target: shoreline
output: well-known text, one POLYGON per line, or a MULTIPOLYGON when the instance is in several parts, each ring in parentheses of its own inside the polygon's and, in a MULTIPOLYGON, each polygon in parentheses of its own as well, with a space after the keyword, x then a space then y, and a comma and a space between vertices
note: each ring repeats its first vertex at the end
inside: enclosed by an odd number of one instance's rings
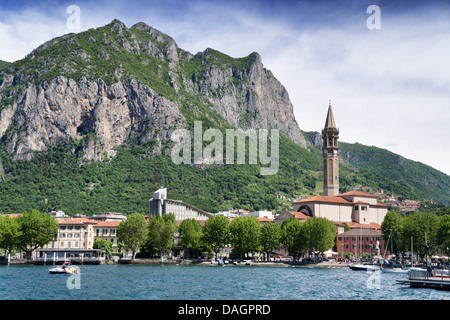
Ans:
MULTIPOLYGON (((197 266, 217 266, 250 267, 298 267, 321 268, 345 268, 354 263, 333 263, 327 262, 311 263, 307 263, 288 261, 268 261, 270 262, 262 261, 251 261, 251 265, 247 265, 245 261, 235 264, 231 263, 227 264, 219 265, 217 261, 205 261, 178 259, 165 259, 162 264, 160 259, 120 259, 117 264, 113 263, 104 262, 92 265, 174 265, 197 266)), ((44 263, 37 263, 33 260, 21 259, 11 259, 10 266, 33 265, 44 265, 44 263)), ((47 261, 47 266, 53 265, 52 261, 47 261)), ((77 263, 71 262, 75 265, 81 265, 81 263, 77 263)), ((8 266, 7 262, 0 265, 8 266)), ((62 264, 63 261, 58 261, 57 264, 62 264)), ((87 263, 83 265, 90 265, 92 264, 87 263)))

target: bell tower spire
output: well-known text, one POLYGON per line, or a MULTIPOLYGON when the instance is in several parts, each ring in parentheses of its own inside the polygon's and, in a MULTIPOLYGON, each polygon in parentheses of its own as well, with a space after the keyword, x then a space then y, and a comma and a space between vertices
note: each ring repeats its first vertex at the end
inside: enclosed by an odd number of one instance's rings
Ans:
POLYGON ((326 196, 335 196, 339 194, 339 147, 338 145, 339 131, 336 126, 330 100, 325 126, 322 131, 323 147, 323 194, 326 196))

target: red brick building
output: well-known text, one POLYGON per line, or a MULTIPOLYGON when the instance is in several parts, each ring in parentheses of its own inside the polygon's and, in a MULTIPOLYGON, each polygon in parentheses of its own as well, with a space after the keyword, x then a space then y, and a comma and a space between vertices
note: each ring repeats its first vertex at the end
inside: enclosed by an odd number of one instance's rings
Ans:
POLYGON ((368 228, 354 228, 350 230, 336 235, 336 245, 335 250, 340 256, 342 255, 345 259, 345 254, 349 252, 351 260, 352 259, 360 258, 366 255, 368 258, 373 257, 377 254, 382 257, 388 257, 390 254, 387 249, 385 253, 385 245, 381 230, 379 230, 368 228), (377 249, 378 246, 379 252, 377 249))

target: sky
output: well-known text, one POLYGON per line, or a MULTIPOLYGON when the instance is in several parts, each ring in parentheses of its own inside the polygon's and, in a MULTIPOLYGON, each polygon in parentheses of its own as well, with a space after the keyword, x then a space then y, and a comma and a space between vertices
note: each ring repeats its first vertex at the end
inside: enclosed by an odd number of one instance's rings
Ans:
POLYGON ((143 22, 171 36, 181 48, 194 54, 211 47, 233 57, 244 57, 253 52, 259 52, 263 63, 287 89, 299 127, 304 131, 320 131, 324 127, 329 101, 331 100, 335 119, 340 131, 340 141, 362 144, 387 149, 406 158, 424 163, 450 175, 450 1, 444 0, 425 1, 411 0, 337 0, 331 1, 315 0, 234 0, 220 1, 216 0, 82 1, 0 1, 0 59, 12 62, 21 59, 41 44, 57 36, 72 32, 80 32, 105 25, 115 19, 121 20, 128 28, 138 22, 143 22), (79 13, 68 9, 74 5, 79 8, 79 13))

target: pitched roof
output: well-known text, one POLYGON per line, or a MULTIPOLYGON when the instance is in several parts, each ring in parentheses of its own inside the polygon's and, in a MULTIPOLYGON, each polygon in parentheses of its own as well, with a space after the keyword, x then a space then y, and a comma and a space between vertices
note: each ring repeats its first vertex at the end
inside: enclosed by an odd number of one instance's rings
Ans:
POLYGON ((70 225, 75 225, 92 224, 98 224, 99 222, 100 221, 96 221, 85 218, 62 218, 64 219, 59 219, 57 220, 59 224, 70 225))
POLYGON ((336 196, 315 196, 295 202, 293 203, 295 204, 304 203, 315 202, 332 203, 336 203, 343 204, 352 205, 353 203, 347 200, 342 197, 336 196))
POLYGON ((368 224, 362 224, 355 222, 340 222, 338 223, 344 224, 344 223, 348 225, 351 229, 359 230, 360 229, 374 229, 381 230, 381 225, 377 223, 373 222, 372 222, 368 224))
POLYGON ((383 233, 382 232, 381 230, 374 230, 370 228, 365 228, 361 229, 359 228, 355 228, 348 231, 338 234, 338 236, 379 236, 383 233))
POLYGON ((336 126, 332 110, 331 105, 331 100, 330 102, 327 117, 326 119, 325 128, 336 128, 336 126))
POLYGON ((23 214, 20 213, 18 214, 0 214, 0 216, 8 216, 10 218, 15 218, 23 214))
POLYGON ((266 217, 261 217, 263 218, 257 218, 259 222, 274 222, 274 220, 266 217))
POLYGON ((118 227, 118 225, 123 221, 100 221, 94 226, 97 227, 118 227))
POLYGON ((377 198, 379 197, 368 193, 363 192, 354 190, 353 190, 351 191, 337 195, 339 197, 353 196, 368 197, 373 198, 377 198))

